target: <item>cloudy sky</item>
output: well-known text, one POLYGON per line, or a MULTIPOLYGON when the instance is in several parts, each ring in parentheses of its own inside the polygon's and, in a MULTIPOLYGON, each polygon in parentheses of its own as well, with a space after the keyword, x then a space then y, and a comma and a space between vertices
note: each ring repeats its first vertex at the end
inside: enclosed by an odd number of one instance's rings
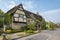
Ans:
POLYGON ((28 10, 35 13, 38 12, 39 12, 40 15, 44 17, 42 18, 45 18, 46 21, 51 21, 55 23, 56 23, 60 22, 60 0, 0 0, 0 9, 1 9, 5 12, 6 12, 15 6, 16 6, 21 3, 23 4, 24 9, 28 10))

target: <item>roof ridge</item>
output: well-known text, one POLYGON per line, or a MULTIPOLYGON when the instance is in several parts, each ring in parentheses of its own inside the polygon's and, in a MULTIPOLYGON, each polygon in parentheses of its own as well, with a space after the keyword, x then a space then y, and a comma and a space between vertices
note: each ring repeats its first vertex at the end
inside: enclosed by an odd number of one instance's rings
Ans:
POLYGON ((14 8, 15 10, 21 6, 24 6, 21 4, 18 5, 12 8, 8 11, 7 12, 7 13, 13 10, 14 8))

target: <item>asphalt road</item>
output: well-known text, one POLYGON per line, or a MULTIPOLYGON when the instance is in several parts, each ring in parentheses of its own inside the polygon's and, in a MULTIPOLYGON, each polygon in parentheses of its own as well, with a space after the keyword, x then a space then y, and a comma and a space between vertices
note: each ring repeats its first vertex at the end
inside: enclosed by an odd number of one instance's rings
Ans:
POLYGON ((21 38, 15 40, 60 40, 60 29, 56 29, 58 30, 45 30, 40 33, 33 35, 21 38))

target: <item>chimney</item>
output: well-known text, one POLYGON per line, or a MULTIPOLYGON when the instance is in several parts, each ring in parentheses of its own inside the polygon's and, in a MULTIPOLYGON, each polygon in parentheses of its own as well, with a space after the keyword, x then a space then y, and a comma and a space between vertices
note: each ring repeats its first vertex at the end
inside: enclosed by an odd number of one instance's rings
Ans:
POLYGON ((37 15, 39 15, 39 12, 37 12, 37 15))

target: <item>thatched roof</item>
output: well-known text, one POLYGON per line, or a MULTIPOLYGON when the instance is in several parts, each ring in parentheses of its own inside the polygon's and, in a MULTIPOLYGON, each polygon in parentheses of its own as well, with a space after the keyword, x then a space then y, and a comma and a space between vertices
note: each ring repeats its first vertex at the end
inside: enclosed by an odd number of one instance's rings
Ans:
POLYGON ((20 5, 14 7, 7 12, 8 13, 14 13, 21 5, 22 7, 22 4, 18 4, 20 5))
POLYGON ((36 19, 41 20, 42 18, 43 17, 39 15, 26 10, 24 10, 25 13, 27 17, 31 18, 31 16, 29 15, 33 14, 33 15, 36 19))
MULTIPOLYGON (((26 10, 22 7, 23 8, 23 12, 24 11, 26 16, 30 18, 31 18, 30 14, 34 14, 33 15, 36 19, 41 20, 42 18, 43 17, 39 15, 26 10)), ((7 12, 8 13, 14 14, 15 11, 16 13, 17 8, 18 10, 20 6, 22 6, 22 4, 18 4, 20 5, 16 6, 7 12)))

